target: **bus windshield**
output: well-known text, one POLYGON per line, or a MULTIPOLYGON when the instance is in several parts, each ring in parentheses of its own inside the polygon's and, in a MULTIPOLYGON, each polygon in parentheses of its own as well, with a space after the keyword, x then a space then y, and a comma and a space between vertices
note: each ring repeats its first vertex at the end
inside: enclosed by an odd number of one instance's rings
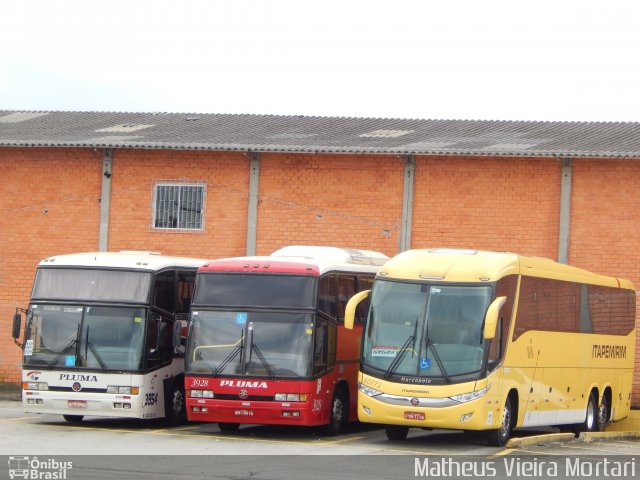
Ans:
POLYGON ((311 344, 313 328, 313 317, 312 313, 292 312, 285 313, 244 311, 217 311, 199 310, 192 313, 189 349, 187 353, 187 371, 212 375, 245 375, 253 377, 282 378, 311 377, 311 344))
POLYGON ((316 285, 316 277, 289 275, 242 273, 204 273, 197 276, 195 293, 193 301, 193 305, 242 306, 272 307, 285 308, 314 308, 316 285))
POLYGON ((70 305, 37 304, 31 306, 27 324, 26 339, 24 350, 24 366, 41 368, 84 368, 102 370, 133 371, 142 369, 144 334, 146 319, 146 310, 142 308, 70 305))
POLYGON ((364 331, 362 361, 364 365, 380 371, 385 378, 395 374, 428 377, 438 377, 448 379, 452 376, 478 372, 482 367, 485 347, 482 332, 484 317, 492 296, 491 286, 448 286, 376 280, 372 291, 370 308, 364 331))

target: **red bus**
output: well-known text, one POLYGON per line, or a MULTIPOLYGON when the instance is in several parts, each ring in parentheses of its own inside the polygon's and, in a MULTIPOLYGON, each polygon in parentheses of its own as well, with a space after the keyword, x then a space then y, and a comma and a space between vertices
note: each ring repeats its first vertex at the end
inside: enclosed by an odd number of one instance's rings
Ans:
MULTIPOLYGON (((355 293, 371 288, 375 274, 388 257, 377 252, 330 247, 290 246, 263 257, 241 257, 215 260, 201 267, 197 274, 187 343, 185 385, 188 420, 193 421, 217 422, 221 431, 234 432, 243 424, 267 424, 323 426, 323 434, 336 435, 346 421, 357 420, 357 380, 361 325, 349 331, 343 327, 345 305, 355 293)), ((366 310, 365 304, 355 317, 364 322, 366 310)))

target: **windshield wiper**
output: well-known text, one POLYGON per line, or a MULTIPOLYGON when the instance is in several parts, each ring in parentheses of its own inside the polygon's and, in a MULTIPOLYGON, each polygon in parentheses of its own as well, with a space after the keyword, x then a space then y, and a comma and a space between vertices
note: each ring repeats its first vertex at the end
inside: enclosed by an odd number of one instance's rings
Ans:
POLYGON ((103 370, 107 370, 107 366, 99 354, 94 346, 89 340, 89 333, 90 327, 88 324, 85 336, 85 361, 88 361, 87 349, 90 349, 100 366, 103 370))
POLYGON ((248 331, 249 352, 249 357, 248 361, 250 364, 251 360, 252 352, 255 351, 258 358, 263 366, 266 370, 268 374, 270 379, 276 378, 270 365, 268 361, 267 361, 258 347, 253 341, 253 322, 249 322, 248 331))
POLYGON ((72 339, 66 347, 60 352, 57 355, 48 365, 49 368, 52 367, 57 364, 61 357, 67 353, 75 346, 79 343, 76 339, 72 339))
POLYGON ((400 364, 406 355, 407 348, 415 339, 415 334, 409 336, 402 346, 398 355, 394 359, 384 374, 383 378, 387 379, 393 374, 400 364))
POLYGON ((67 353, 73 348, 76 347, 76 358, 78 357, 78 353, 77 348, 78 350, 79 343, 77 339, 79 335, 80 331, 80 326, 79 324, 76 333, 76 338, 71 340, 64 349, 57 354, 54 358, 46 367, 50 368, 57 364, 61 357, 67 353))
POLYGON ((443 376, 448 383, 450 383, 450 379, 444 367, 444 365, 439 355, 431 338, 429 336, 425 337, 427 349, 430 347, 434 355, 434 357, 443 376))
POLYGON ((244 350, 244 329, 242 329, 238 345, 234 348, 214 371, 211 375, 213 377, 217 376, 221 372, 226 368, 226 367, 238 354, 244 350))

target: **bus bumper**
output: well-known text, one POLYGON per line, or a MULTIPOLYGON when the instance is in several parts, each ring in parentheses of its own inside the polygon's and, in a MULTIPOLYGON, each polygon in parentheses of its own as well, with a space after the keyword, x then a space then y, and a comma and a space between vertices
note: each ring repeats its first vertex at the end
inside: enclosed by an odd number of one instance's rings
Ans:
POLYGON ((463 430, 484 430, 498 428, 500 419, 500 408, 496 405, 489 405, 488 400, 483 398, 447 407, 418 407, 393 405, 382 402, 359 391, 358 396, 358 417, 361 422, 394 425, 400 425, 412 427, 463 430))
POLYGON ((87 416, 121 417, 128 418, 143 418, 141 414, 143 400, 142 395, 122 395, 99 393, 70 393, 46 391, 32 392, 23 390, 22 401, 25 412, 30 413, 87 416))
POLYGON ((252 424, 289 425, 308 426, 314 426, 324 424, 319 410, 313 411, 313 401, 297 402, 249 401, 217 400, 213 399, 187 398, 187 416, 189 421, 252 424))

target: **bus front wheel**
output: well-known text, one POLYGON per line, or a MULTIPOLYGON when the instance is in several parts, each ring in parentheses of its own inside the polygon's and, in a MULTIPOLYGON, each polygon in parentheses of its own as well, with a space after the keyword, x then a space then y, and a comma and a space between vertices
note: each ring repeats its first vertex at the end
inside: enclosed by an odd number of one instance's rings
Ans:
POLYGON ((83 415, 65 415, 67 414, 63 415, 64 420, 71 423, 77 423, 82 421, 84 417, 83 415))
POLYGON ((336 388, 333 398, 331 406, 329 423, 322 428, 322 433, 329 436, 334 436, 340 433, 346 421, 348 405, 346 403, 345 396, 340 388, 336 388))
POLYGON ((490 446, 504 446, 511 436, 511 431, 513 423, 512 420, 512 406, 511 399, 509 396, 506 401, 503 409, 501 423, 498 429, 489 430, 487 434, 487 441, 490 446))
POLYGON ((405 426, 395 425, 386 425, 385 428, 385 432, 388 440, 395 441, 401 441, 406 439, 409 431, 409 427, 405 426))

